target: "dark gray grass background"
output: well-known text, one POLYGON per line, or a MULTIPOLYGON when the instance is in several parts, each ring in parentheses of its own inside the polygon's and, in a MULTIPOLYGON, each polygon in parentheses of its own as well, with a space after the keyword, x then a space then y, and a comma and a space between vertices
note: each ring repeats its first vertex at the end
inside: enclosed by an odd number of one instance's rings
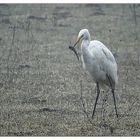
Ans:
MULTIPOLYGON (((140 48, 140 5, 136 4, 126 5, 114 4, 116 5, 108 4, 41 4, 1 4, 0 7, 0 135, 3 136, 140 136, 140 48), (91 34, 91 38, 99 40, 105 44, 115 55, 118 66, 118 70, 119 82, 116 88, 115 95, 116 95, 119 118, 117 119, 115 115, 112 96, 110 92, 102 92, 98 102, 94 119, 92 121, 91 116, 96 95, 95 89, 95 85, 90 76, 86 75, 76 57, 68 48, 76 39, 78 32, 83 28, 87 28, 91 34)), ((80 54, 80 47, 77 48, 80 54)))

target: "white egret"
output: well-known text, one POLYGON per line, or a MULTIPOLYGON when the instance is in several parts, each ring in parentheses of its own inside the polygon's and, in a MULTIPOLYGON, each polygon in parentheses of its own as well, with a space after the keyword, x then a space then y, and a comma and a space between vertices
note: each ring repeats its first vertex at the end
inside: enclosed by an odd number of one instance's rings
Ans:
POLYGON ((92 115, 92 119, 94 116, 96 107, 100 91, 99 85, 103 85, 104 84, 110 87, 112 92, 114 103, 116 115, 118 117, 117 109, 116 105, 116 101, 114 93, 115 87, 118 81, 117 70, 117 65, 114 57, 110 50, 101 42, 96 40, 91 41, 90 34, 88 30, 86 29, 82 29, 79 33, 77 39, 77 40, 73 47, 75 47, 81 40, 81 58, 83 66, 83 68, 87 70, 90 74, 95 82, 96 82, 97 90, 97 94, 93 111, 92 115))

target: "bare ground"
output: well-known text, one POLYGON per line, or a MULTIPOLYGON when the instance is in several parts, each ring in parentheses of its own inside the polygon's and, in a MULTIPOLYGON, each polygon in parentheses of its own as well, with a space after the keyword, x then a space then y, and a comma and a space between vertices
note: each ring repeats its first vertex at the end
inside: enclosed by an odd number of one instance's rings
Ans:
POLYGON ((98 5, 84 4, 80 5, 74 4, 47 4, 37 5, 29 4, 15 5, 1 4, 0 7, 0 90, 0 135, 3 136, 140 136, 140 88, 140 49, 139 45, 140 37, 139 35, 140 31, 140 5, 98 5), (91 34, 91 39, 96 39, 101 41, 115 54, 118 67, 119 83, 116 88, 117 105, 119 114, 119 119, 115 116, 112 96, 110 92, 102 92, 97 107, 95 116, 92 121, 91 116, 96 95, 95 88, 95 84, 90 77, 83 72, 81 65, 76 59, 74 55, 68 48, 69 44, 73 44, 80 29, 88 28, 91 34))

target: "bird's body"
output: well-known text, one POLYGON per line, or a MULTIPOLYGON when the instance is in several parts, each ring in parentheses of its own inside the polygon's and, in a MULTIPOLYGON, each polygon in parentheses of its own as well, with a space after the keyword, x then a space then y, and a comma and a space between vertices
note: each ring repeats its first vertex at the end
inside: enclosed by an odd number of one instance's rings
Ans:
POLYGON ((112 91, 114 102, 116 114, 118 116, 117 112, 116 103, 114 92, 115 86, 116 85, 118 81, 117 70, 117 65, 114 57, 110 50, 102 43, 99 41, 95 40, 91 41, 90 39, 90 35, 87 29, 83 29, 79 32, 77 40, 74 46, 75 47, 79 41, 83 41, 81 43, 81 58, 83 66, 83 68, 87 70, 90 74, 94 81, 96 82, 97 86, 97 95, 96 99, 92 116, 93 117, 95 112, 96 106, 100 91, 99 86, 100 85, 106 85, 110 87, 112 91))
POLYGON ((113 87, 114 90, 116 84, 117 84, 118 79, 117 74, 117 65, 114 57, 110 51, 104 44, 99 41, 96 40, 92 41, 83 40, 81 46, 81 53, 82 51, 81 60, 82 60, 83 68, 87 70, 90 74, 95 82, 99 82, 101 85, 105 84, 109 86, 110 86, 107 76, 107 75, 111 78, 113 87))

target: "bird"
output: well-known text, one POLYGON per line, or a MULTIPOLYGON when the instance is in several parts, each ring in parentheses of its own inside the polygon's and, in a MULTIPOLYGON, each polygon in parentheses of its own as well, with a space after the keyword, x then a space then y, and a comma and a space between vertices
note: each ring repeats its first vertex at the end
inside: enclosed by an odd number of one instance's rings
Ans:
POLYGON ((81 58, 82 64, 84 69, 87 70, 90 75, 95 82, 96 84, 97 93, 94 106, 92 116, 92 118, 93 120, 96 108, 96 107, 100 92, 100 86, 104 86, 104 85, 108 86, 111 90, 113 98, 115 110, 116 116, 118 119, 118 114, 117 110, 115 94, 114 92, 115 90, 115 86, 116 86, 118 82, 117 65, 116 61, 111 51, 101 42, 97 40, 91 40, 90 34, 88 30, 89 29, 81 29, 79 33, 76 41, 73 47, 74 49, 80 41, 81 45, 81 58))

